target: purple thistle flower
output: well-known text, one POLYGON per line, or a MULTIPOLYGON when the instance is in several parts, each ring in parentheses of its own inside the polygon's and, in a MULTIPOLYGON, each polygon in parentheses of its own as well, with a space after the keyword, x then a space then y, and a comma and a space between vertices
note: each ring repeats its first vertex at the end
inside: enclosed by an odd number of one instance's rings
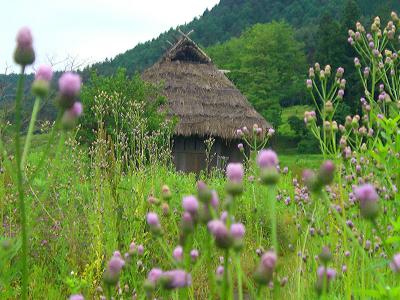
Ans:
POLYGON ((190 253, 190 256, 193 262, 196 261, 199 256, 199 251, 196 249, 192 249, 190 253))
POLYGON ((245 231, 245 226, 241 223, 235 223, 231 225, 230 231, 233 238, 238 239, 242 239, 244 237, 245 231))
POLYGON ((38 80, 43 80, 48 82, 51 81, 53 74, 52 68, 49 66, 45 65, 41 65, 38 69, 35 75, 35 79, 38 80))
POLYGON ((159 228, 160 226, 160 224, 159 219, 157 214, 153 212, 149 212, 147 215, 147 222, 150 227, 155 228, 159 228))
POLYGON ((143 255, 144 251, 144 246, 142 245, 138 245, 137 247, 137 251, 138 255, 143 255))
POLYGON ((260 168, 264 168, 275 167, 278 165, 278 157, 276 153, 272 150, 268 149, 269 150, 261 150, 258 155, 257 158, 257 162, 260 168))
POLYGON ((273 251, 266 251, 268 252, 264 253, 261 259, 261 262, 262 264, 265 268, 274 269, 276 265, 277 260, 277 256, 275 252, 273 251))
POLYGON ((72 294, 69 298, 69 300, 84 300, 84 299, 83 295, 79 294, 74 294, 73 296, 72 294))
POLYGON ((217 209, 219 204, 219 200, 217 192, 214 190, 211 191, 211 196, 210 205, 215 209, 217 209))
POLYGON ((117 255, 117 256, 114 255, 110 260, 108 264, 108 270, 113 274, 119 274, 121 270, 125 264, 125 262, 121 257, 117 255))
POLYGON ((59 82, 59 89, 62 96, 68 98, 72 98, 76 97, 79 93, 81 86, 81 79, 79 75, 75 73, 69 72, 65 72, 60 78, 58 84, 59 82))
POLYGON ((332 281, 336 276, 336 270, 331 268, 327 268, 323 266, 320 266, 317 271, 318 278, 321 280, 323 280, 326 272, 327 281, 332 281))
POLYGON ((163 272, 162 270, 157 268, 152 268, 148 274, 148 275, 147 279, 152 283, 156 283, 161 276, 162 276, 163 272))
POLYGON ((23 27, 18 31, 16 39, 17 43, 17 47, 22 48, 28 48, 32 47, 33 41, 31 30, 27 27, 23 27))
POLYGON ((183 257, 183 250, 182 246, 177 246, 173 251, 173 256, 176 261, 181 261, 183 257))
POLYGON ((390 268, 396 273, 400 273, 400 253, 398 253, 394 255, 392 260, 390 264, 390 268))
POLYGON ((192 195, 191 195, 183 198, 182 203, 182 205, 185 211, 189 212, 191 214, 196 214, 198 210, 199 205, 198 201, 196 197, 192 195))
POLYGON ((163 272, 162 277, 164 285, 164 287, 168 289, 183 288, 191 285, 191 275, 184 271, 185 270, 175 269, 177 270, 166 271, 168 272, 163 272))
POLYGON ((243 165, 240 163, 229 163, 226 169, 226 174, 229 180, 229 181, 238 183, 242 182, 244 174, 244 172, 243 165))

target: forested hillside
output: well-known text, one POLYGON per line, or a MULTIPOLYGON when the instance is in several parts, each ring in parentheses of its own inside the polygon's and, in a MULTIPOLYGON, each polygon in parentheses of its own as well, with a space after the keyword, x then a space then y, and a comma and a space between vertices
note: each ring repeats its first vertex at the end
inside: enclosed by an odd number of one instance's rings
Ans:
MULTIPOLYGON (((341 18, 346 0, 221 0, 219 4, 210 10, 206 10, 200 18, 196 18, 191 22, 180 27, 183 32, 194 31, 191 37, 198 43, 204 47, 224 42, 233 37, 237 37, 247 28, 257 23, 266 23, 275 20, 284 20, 296 28, 298 38, 306 42, 306 47, 310 52, 315 42, 315 26, 319 21, 322 15, 326 13, 336 20, 341 18)), ((155 62, 169 46, 168 41, 173 42, 179 35, 176 30, 171 28, 156 38, 143 44, 139 44, 134 48, 123 53, 110 60, 92 65, 100 74, 112 74, 119 67, 125 67, 129 73, 142 70, 155 62)), ((363 19, 367 19, 378 14, 386 17, 391 10, 400 10, 400 1, 394 0, 357 0, 361 15, 363 19)))

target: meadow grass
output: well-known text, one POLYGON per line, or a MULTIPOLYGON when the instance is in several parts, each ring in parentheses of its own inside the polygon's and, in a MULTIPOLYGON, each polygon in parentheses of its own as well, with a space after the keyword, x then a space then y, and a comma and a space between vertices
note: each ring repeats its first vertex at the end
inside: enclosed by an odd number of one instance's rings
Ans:
MULTIPOLYGON (((203 175, 186 174, 175 172, 172 166, 149 166, 143 169, 124 169, 113 158, 98 150, 94 156, 89 157, 86 149, 77 144, 70 135, 60 150, 50 154, 46 166, 26 188, 29 228, 30 298, 37 299, 46 294, 46 299, 60 299, 77 292, 82 293, 89 299, 100 297, 96 290, 101 285, 105 263, 115 250, 127 251, 131 242, 144 245, 145 252, 121 276, 121 297, 128 298, 135 290, 141 297, 143 280, 154 265, 166 269, 172 265, 169 256, 179 243, 180 222, 182 197, 195 193, 196 182, 201 179, 218 192, 222 202, 225 197, 225 180, 223 172, 214 172, 208 179, 203 175), (155 211, 160 215, 165 245, 163 249, 148 230, 145 219, 147 211, 155 211), (169 203, 169 213, 164 215, 161 206, 150 205, 147 199, 151 195, 160 199, 162 185, 168 185, 173 195, 169 203)), ((317 297, 314 289, 318 264, 314 257, 319 254, 323 245, 330 245, 335 255, 334 264, 339 273, 343 263, 347 265, 347 272, 339 275, 339 279, 331 287, 338 300, 346 297, 346 289, 359 290, 375 286, 376 274, 368 272, 359 273, 360 262, 366 266, 371 257, 361 258, 350 242, 344 240, 340 225, 321 199, 299 202, 294 201, 301 187, 293 185, 293 178, 299 178, 300 170, 306 167, 317 168, 323 159, 320 155, 281 155, 281 167, 288 166, 290 172, 281 175, 277 189, 277 214, 279 251, 278 280, 288 281, 280 290, 280 295, 300 299, 312 299, 317 297), (344 249, 351 249, 350 257, 343 256, 344 249), (315 233, 311 234, 310 228, 315 228, 315 233), (343 247, 335 249, 339 244, 343 247), (284 202, 289 197, 289 203, 284 202)), ((257 249, 267 250, 272 247, 269 213, 266 198, 270 192, 270 188, 245 180, 243 193, 234 203, 235 218, 247 227, 241 259, 241 264, 245 279, 243 284, 245 293, 250 296, 249 288, 253 284, 251 279, 258 264, 257 249)), ((215 248, 211 256, 212 260, 206 263, 202 260, 202 252, 211 239, 206 229, 201 228, 193 235, 193 247, 200 251, 200 261, 190 267, 193 280, 191 296, 195 299, 205 299, 210 296, 209 274, 214 273, 224 252, 215 248)), ((0 208, 3 236, 18 237, 18 216, 13 213, 16 194, 13 186, 9 184, 10 174, 3 172, 1 176, 0 194, 5 200, 0 208)), ((18 274, 12 274, 16 263, 11 261, 8 267, 10 272, 9 285, 0 290, 4 299, 16 299, 19 293, 18 274)), ((33 172, 31 168, 41 156, 42 143, 38 142, 28 161, 27 170, 33 172)), ((370 235, 373 228, 360 222, 360 226, 370 235)), ((161 297, 170 297, 162 292, 161 297)), ((33 140, 41 141, 40 136, 33 140)), ((382 259, 380 268, 385 265, 382 259)), ((390 281, 395 277, 385 278, 390 281)), ((250 167, 248 175, 253 172, 250 167)))

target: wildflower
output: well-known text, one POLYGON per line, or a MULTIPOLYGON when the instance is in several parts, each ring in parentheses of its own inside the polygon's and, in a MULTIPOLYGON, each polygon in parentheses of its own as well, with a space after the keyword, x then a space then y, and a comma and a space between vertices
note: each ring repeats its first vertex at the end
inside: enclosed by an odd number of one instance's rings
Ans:
POLYGON ((265 253, 264 253, 262 257, 261 256, 261 261, 256 271, 255 276, 256 281, 261 284, 268 284, 272 279, 273 273, 275 269, 277 261, 277 256, 275 252, 273 251, 269 251, 265 253))
POLYGON ((245 232, 245 226, 241 223, 235 223, 231 225, 230 232, 233 238, 234 247, 236 250, 240 250, 242 247, 243 243, 243 239, 245 232))
POLYGON ((65 110, 63 115, 61 121, 65 129, 70 129, 74 127, 79 117, 82 115, 83 111, 83 107, 81 102, 74 102, 73 105, 69 109, 65 110))
POLYGON ((154 233, 158 233, 161 231, 161 227, 159 219, 157 214, 153 212, 149 212, 147 215, 146 219, 151 231, 154 233))
POLYGON ((395 254, 390 264, 390 268, 396 273, 400 273, 400 253, 396 253, 398 254, 395 254))
POLYGON ((328 247, 323 247, 321 252, 318 257, 321 262, 325 265, 332 259, 332 255, 328 247))
POLYGON ((324 162, 323 163, 320 168, 318 177, 321 182, 323 185, 327 185, 331 183, 333 181, 334 177, 335 166, 333 162, 329 160, 324 162))
POLYGON ((274 135, 275 131, 273 128, 269 128, 268 131, 267 135, 268 137, 272 137, 274 135))
POLYGON ((239 143, 238 146, 239 151, 243 152, 244 151, 244 147, 242 143, 239 143))
POLYGON ((209 224, 207 225, 209 230, 213 235, 215 239, 216 245, 221 248, 224 249, 230 248, 232 244, 232 237, 226 226, 223 222, 223 221, 215 219, 207 223, 209 224))
POLYGON ((166 201, 170 200, 172 196, 172 194, 169 187, 167 185, 163 185, 161 190, 161 194, 162 198, 166 201))
POLYGON ((69 300, 84 300, 84 299, 83 295, 79 294, 74 294, 73 296, 72 294, 69 298, 69 300))
POLYGON ((160 278, 161 283, 164 288, 169 289, 183 288, 191 285, 191 275, 184 271, 184 270, 183 270, 178 269, 174 270, 163 272, 160 278))
POLYGON ((35 75, 35 79, 32 85, 32 93, 37 96, 44 97, 48 94, 50 87, 50 80, 51 82, 53 72, 50 66, 49 66, 44 65, 40 66, 35 75))
POLYGON ((240 163, 229 163, 227 167, 226 172, 228 179, 233 182, 241 182, 243 178, 244 174, 243 165, 240 163))
POLYGON ((137 251, 138 255, 143 255, 144 251, 144 246, 142 245, 138 245, 137 247, 137 251))
POLYGON ((216 280, 220 282, 221 280, 222 282, 224 271, 224 267, 220 265, 216 268, 216 280))
POLYGON ((219 204, 219 200, 217 192, 214 190, 212 190, 211 193, 211 198, 210 202, 211 206, 215 209, 217 209, 219 204))
POLYGON ((68 108, 72 107, 80 91, 81 85, 81 79, 79 75, 75 73, 69 72, 65 72, 60 78, 58 82, 59 86, 59 90, 60 94, 59 99, 59 103, 62 108, 68 108))
POLYGON ((125 264, 125 262, 121 257, 120 252, 116 252, 112 257, 108 263, 107 268, 104 274, 104 281, 108 284, 114 285, 118 282, 120 274, 121 271, 125 264))
POLYGON ((192 232, 193 230, 194 225, 192 216, 190 213, 186 212, 184 212, 182 218, 181 222, 181 226, 183 233, 187 234, 188 233, 192 232))
POLYGON ((148 274, 147 279, 144 284, 144 288, 147 290, 154 290, 158 281, 162 275, 163 273, 162 269, 154 268, 150 270, 150 271, 148 274))
POLYGON ((354 193, 357 200, 359 200, 360 206, 361 215, 365 218, 373 220, 374 219, 375 219, 379 212, 379 208, 378 201, 379 197, 374 187, 370 184, 366 184, 359 186, 354 189, 354 193))
POLYGON ((18 31, 16 39, 17 45, 14 54, 14 59, 16 63, 24 67, 33 63, 35 59, 35 53, 33 47, 33 41, 32 34, 29 28, 27 27, 23 27, 18 31))
POLYGON ((199 251, 196 249, 192 249, 190 253, 190 256, 193 262, 195 262, 199 256, 199 251))
POLYGON ((361 66, 359 58, 355 57, 357 58, 354 58, 354 64, 356 68, 360 68, 361 66))
POLYGON ((327 284, 326 288, 328 291, 329 285, 329 284, 336 276, 336 270, 331 268, 328 268, 324 266, 320 266, 317 271, 317 279, 316 288, 318 293, 322 293, 323 291, 325 278, 326 276, 326 284, 327 284))
POLYGON ((199 204, 197 198, 194 196, 190 195, 183 198, 182 203, 182 205, 185 211, 190 213, 190 214, 194 215, 197 213, 199 206, 199 204))
POLYGON ((183 255, 183 250, 182 246, 177 246, 173 251, 173 256, 176 261, 182 261, 183 255))
POLYGON ((243 180, 244 172, 243 165, 240 163, 229 163, 226 170, 226 174, 229 180, 226 186, 226 189, 228 193, 234 196, 239 194, 242 193, 243 189, 243 185, 242 180, 243 180))
POLYGON ((307 89, 311 90, 312 88, 312 80, 311 79, 307 79, 306 81, 306 85, 307 89))
POLYGON ((258 155, 257 158, 257 162, 260 168, 275 167, 278 165, 278 158, 276 154, 273 150, 267 149, 269 150, 261 150, 258 155))

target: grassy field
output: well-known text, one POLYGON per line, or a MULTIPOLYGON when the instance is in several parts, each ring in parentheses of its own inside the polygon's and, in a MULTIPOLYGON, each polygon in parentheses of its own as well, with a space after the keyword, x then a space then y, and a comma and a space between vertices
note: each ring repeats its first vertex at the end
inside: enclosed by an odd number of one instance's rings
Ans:
MULTIPOLYGON (((63 299, 74 293, 82 293, 89 299, 96 299, 106 293, 102 278, 108 262, 114 251, 128 252, 131 243, 144 246, 144 254, 130 256, 130 262, 123 271, 120 280, 121 291, 112 289, 123 299, 130 299, 135 292, 141 300, 145 295, 143 285, 148 272, 155 266, 166 270, 179 266, 190 272, 193 279, 187 294, 173 293, 161 290, 155 293, 162 299, 202 299, 213 298, 222 288, 217 282, 215 286, 209 284, 222 260, 228 253, 215 246, 204 224, 200 221, 184 245, 185 257, 191 249, 197 249, 201 255, 195 264, 186 259, 181 263, 176 263, 172 258, 173 249, 182 243, 181 231, 182 197, 196 193, 196 182, 202 180, 219 194, 220 205, 215 212, 219 216, 226 208, 226 203, 230 201, 225 189, 226 181, 223 172, 214 172, 211 176, 176 173, 171 166, 152 165, 142 169, 126 168, 98 143, 89 156, 86 148, 78 145, 70 135, 54 154, 55 144, 43 168, 34 179, 26 184, 29 228, 30 295, 32 299, 41 299, 44 294, 47 299, 63 299), (150 210, 160 216, 162 235, 157 239, 149 230, 145 218, 150 210), (173 196, 167 201, 162 199, 162 185, 168 185, 173 196), (158 205, 148 202, 149 197, 159 198, 158 205)), ((343 236, 346 231, 329 208, 333 205, 343 208, 345 196, 351 187, 349 183, 336 187, 325 195, 329 200, 308 193, 304 186, 292 183, 294 179, 300 182, 300 173, 304 168, 318 169, 323 160, 321 155, 279 154, 281 170, 287 165, 289 172, 281 175, 278 185, 267 187, 256 181, 246 180, 250 176, 259 176, 259 169, 252 163, 246 170, 243 194, 235 199, 230 209, 235 221, 244 224, 246 232, 241 253, 230 251, 231 262, 226 267, 232 269, 232 280, 236 290, 239 278, 234 277, 241 271, 245 294, 252 298, 255 291, 253 277, 259 263, 258 252, 269 250, 273 246, 272 221, 276 219, 279 261, 274 284, 283 286, 276 290, 281 297, 291 297, 295 299, 313 299, 318 297, 315 291, 316 273, 319 263, 314 257, 320 253, 323 246, 329 246, 334 256, 330 264, 338 274, 330 289, 334 299, 342 299, 350 293, 357 293, 375 285, 376 274, 382 274, 388 284, 393 285, 396 279, 388 271, 386 258, 378 259, 380 273, 368 272, 368 265, 383 252, 378 250, 362 260, 357 246, 343 236), (271 214, 271 202, 275 202, 275 218, 271 214), (239 270, 235 262, 239 257, 241 262, 239 270), (335 197, 336 193, 344 197, 335 197), (360 273, 360 264, 364 271, 360 273), (344 265, 347 271, 341 271, 344 265)), ((0 174, 0 196, 3 200, 0 206, 0 218, 3 225, 1 235, 12 239, 12 259, 3 259, 2 280, 0 287, 1 299, 17 299, 19 294, 18 259, 15 255, 20 246, 18 237, 19 227, 19 216, 15 213, 16 193, 15 188, 10 182, 10 175, 7 171, 0 174)), ((45 148, 44 140, 48 135, 34 137, 34 152, 30 155, 27 170, 28 179, 35 173, 34 167, 40 159, 45 148)), ((364 240, 374 240, 373 228, 356 216, 358 207, 348 207, 346 213, 353 216, 354 227, 364 230, 364 240)), ((261 290, 263 300, 270 293, 269 288, 261 290)), ((385 227, 390 219, 384 219, 385 227)))
POLYGON ((304 112, 313 110, 313 107, 308 105, 297 105, 293 106, 287 107, 282 110, 282 116, 281 114, 282 121, 281 125, 280 125, 278 130, 281 135, 288 136, 294 136, 295 134, 288 124, 288 120, 290 116, 296 116, 301 119, 305 118, 304 117, 304 112))

